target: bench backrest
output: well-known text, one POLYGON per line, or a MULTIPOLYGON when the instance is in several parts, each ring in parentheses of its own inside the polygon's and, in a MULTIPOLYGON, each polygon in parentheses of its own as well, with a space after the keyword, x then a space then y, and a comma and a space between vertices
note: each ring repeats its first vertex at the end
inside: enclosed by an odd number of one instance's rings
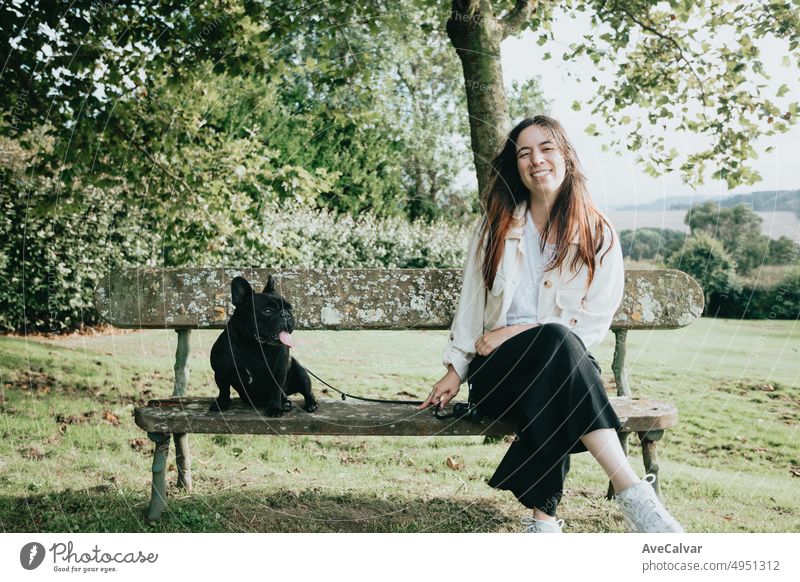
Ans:
MULTIPOLYGON (((288 269, 284 270, 217 268, 173 268, 169 269, 129 269, 112 272, 95 290, 95 302, 100 315, 114 326, 123 328, 222 329, 233 309, 230 299, 230 282, 237 275, 244 276, 258 292, 264 287, 268 274, 272 273, 278 291, 293 304, 298 330, 338 329, 449 329, 459 298, 462 275, 459 269, 288 269)), ((624 299, 612 322, 611 329, 673 329, 688 325, 702 313, 704 302, 703 292, 695 280, 685 273, 675 270, 628 270, 626 274, 624 299)))

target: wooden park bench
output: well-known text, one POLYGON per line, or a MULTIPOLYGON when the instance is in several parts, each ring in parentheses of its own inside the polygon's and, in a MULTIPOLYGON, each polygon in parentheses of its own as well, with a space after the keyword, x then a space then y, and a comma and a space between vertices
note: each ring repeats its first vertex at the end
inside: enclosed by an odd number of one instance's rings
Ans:
MULTIPOLYGON (((155 444, 151 496, 147 517, 155 521, 166 507, 166 470, 171 436, 175 441, 178 486, 191 491, 191 458, 187 438, 188 433, 289 435, 420 436, 510 435, 516 428, 509 423, 490 420, 436 419, 431 409, 420 411, 410 404, 386 404, 340 399, 320 400, 319 410, 310 415, 297 406, 280 418, 270 418, 234 399, 231 409, 222 414, 207 412, 217 387, 208 385, 201 390, 210 397, 187 397, 189 342, 192 329, 223 329, 233 308, 230 302, 230 282, 237 274, 246 277, 257 290, 265 285, 267 269, 201 269, 125 270, 113 273, 95 290, 95 304, 102 317, 115 327, 142 329, 174 329, 178 332, 173 395, 135 409, 135 421, 155 444)), ((293 269, 273 272, 278 291, 293 304, 298 330, 446 330, 451 326, 461 287, 461 270, 447 269, 293 269)), ((624 300, 611 325, 616 338, 612 367, 618 395, 610 400, 623 425, 619 435, 627 452, 627 436, 636 432, 640 439, 645 470, 659 477, 656 443, 677 421, 677 408, 669 403, 632 398, 625 369, 626 337, 629 330, 676 329, 687 325, 701 314, 704 302, 700 286, 687 274, 673 270, 627 271, 624 300)), ((438 361, 440 351, 430 355, 438 361)), ((658 478, 653 486, 660 492, 658 478)))

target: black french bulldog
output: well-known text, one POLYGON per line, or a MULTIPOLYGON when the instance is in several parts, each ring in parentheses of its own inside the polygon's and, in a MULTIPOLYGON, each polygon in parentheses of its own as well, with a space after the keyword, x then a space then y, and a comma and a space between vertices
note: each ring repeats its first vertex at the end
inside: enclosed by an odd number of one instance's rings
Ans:
POLYGON ((304 398, 304 409, 309 413, 318 409, 318 404, 312 393, 309 373, 289 354, 293 343, 291 337, 295 324, 291 305, 275 291, 274 281, 271 274, 262 293, 255 293, 248 281, 241 277, 234 278, 231 284, 232 301, 235 309, 225 328, 211 349, 210 359, 220 393, 208 411, 219 412, 227 410, 231 405, 230 387, 234 387, 241 399, 256 407, 265 406, 266 415, 272 417, 282 416, 285 411, 291 410, 292 404, 288 398, 289 394, 300 393, 304 398))

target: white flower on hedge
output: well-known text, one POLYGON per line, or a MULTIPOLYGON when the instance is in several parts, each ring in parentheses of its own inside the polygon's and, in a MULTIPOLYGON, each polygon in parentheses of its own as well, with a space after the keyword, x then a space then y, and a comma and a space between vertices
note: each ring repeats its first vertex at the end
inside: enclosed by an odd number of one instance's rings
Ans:
POLYGON ((107 100, 107 96, 105 92, 106 85, 102 83, 96 83, 94 89, 92 96, 101 101, 107 100))
POLYGON ((92 77, 94 81, 100 80, 105 74, 108 70, 108 65, 103 61, 98 61, 95 65, 94 72, 93 70, 92 77))

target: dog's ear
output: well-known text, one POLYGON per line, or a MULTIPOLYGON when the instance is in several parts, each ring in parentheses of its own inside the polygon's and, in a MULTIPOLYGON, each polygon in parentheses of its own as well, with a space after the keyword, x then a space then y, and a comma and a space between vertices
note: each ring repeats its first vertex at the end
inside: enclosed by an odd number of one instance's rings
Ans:
POLYGON ((271 274, 268 277, 266 285, 262 293, 274 293, 275 291, 275 285, 274 280, 271 274))
POLYGON ((242 277, 237 276, 232 281, 231 286, 232 304, 237 307, 243 304, 250 298, 253 293, 252 287, 247 280, 242 277))

